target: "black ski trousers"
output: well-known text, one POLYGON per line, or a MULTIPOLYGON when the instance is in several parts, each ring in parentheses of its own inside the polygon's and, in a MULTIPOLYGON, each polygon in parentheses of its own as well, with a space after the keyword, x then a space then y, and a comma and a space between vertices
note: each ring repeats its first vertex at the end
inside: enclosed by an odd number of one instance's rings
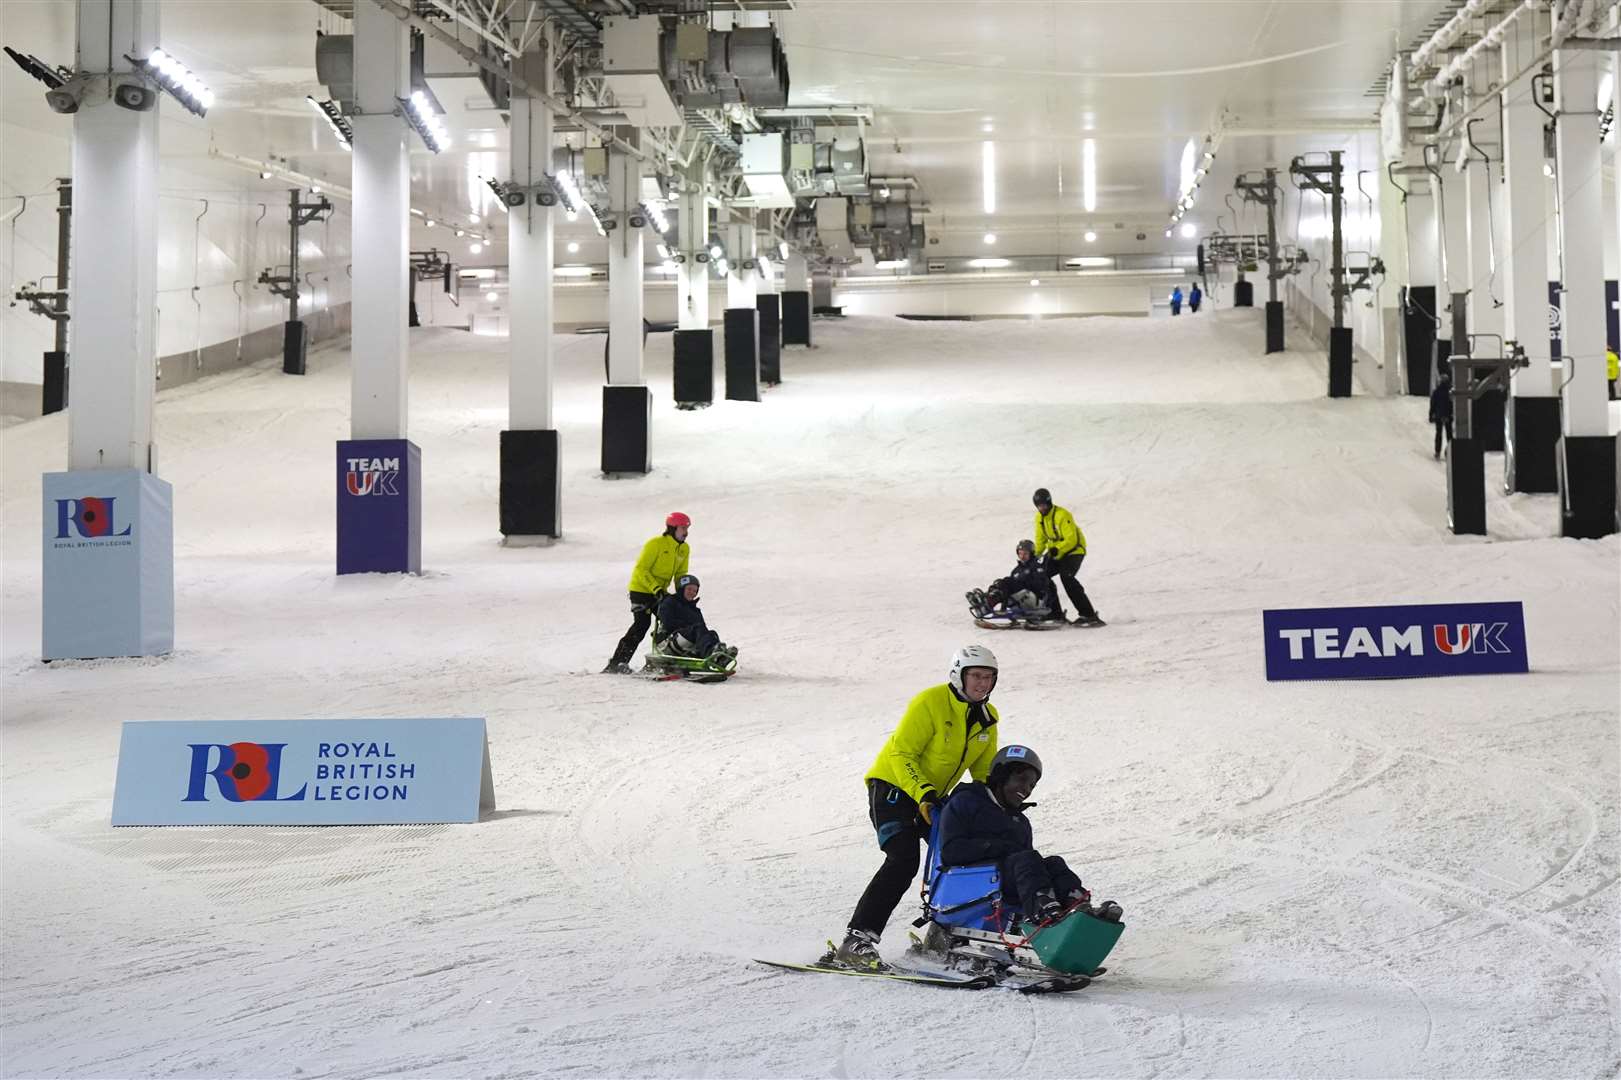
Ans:
POLYGON ((1452 424, 1450 419, 1443 421, 1435 421, 1434 455, 1438 459, 1441 455, 1444 435, 1447 442, 1450 443, 1452 436, 1452 424))
POLYGON ((1080 878, 1071 870, 1060 856, 1042 856, 1032 848, 1005 857, 1000 861, 1004 898, 1008 903, 1028 911, 1028 903, 1040 891, 1049 889, 1060 902, 1077 896, 1084 891, 1080 878))
POLYGON ((849 928, 867 931, 876 937, 881 936, 888 920, 917 876, 921 859, 921 848, 926 842, 929 827, 922 821, 917 804, 905 793, 884 781, 868 780, 869 816, 877 833, 884 860, 860 898, 849 923, 849 928))
MULTIPOLYGON (((1077 576, 1085 555, 1078 553, 1073 553, 1054 561, 1050 560, 1045 564, 1049 577, 1056 577, 1062 582, 1064 590, 1081 618, 1096 617, 1096 612, 1077 576)), ((1058 614, 1062 615, 1062 604, 1058 608, 1058 614)), ((1056 589, 1053 597, 1056 601, 1056 589)))
POLYGON ((612 662, 628 664, 645 637, 653 619, 653 614, 659 599, 654 593, 636 592, 632 591, 629 596, 633 617, 631 625, 616 647, 611 658, 612 662))

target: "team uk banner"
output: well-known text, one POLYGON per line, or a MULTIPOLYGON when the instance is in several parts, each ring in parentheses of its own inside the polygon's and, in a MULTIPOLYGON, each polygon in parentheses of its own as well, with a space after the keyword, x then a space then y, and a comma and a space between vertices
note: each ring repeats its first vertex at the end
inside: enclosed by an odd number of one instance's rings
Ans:
POLYGON ((130 721, 123 725, 112 817, 112 825, 241 825, 404 824, 474 822, 495 804, 483 718, 380 719, 225 721, 130 721))
POLYGON ((1263 612, 1267 680, 1391 678, 1522 673, 1529 671, 1522 603, 1518 602, 1269 610, 1263 612))

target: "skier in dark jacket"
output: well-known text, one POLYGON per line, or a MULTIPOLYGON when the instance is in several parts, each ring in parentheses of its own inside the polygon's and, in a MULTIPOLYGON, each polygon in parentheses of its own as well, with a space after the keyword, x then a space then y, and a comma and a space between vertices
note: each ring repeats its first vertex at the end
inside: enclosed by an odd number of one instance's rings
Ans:
POLYGON ((1430 395, 1429 414, 1429 421, 1435 425, 1434 450, 1434 458, 1439 459, 1442 451, 1443 433, 1449 444, 1452 437, 1453 408, 1451 375, 1449 371, 1443 371, 1435 388, 1430 395))
POLYGON ((1190 313, 1197 313, 1200 308, 1203 296, 1203 293, 1198 284, 1194 283, 1191 287, 1188 297, 1188 304, 1190 313))
MULTIPOLYGON (((1088 903, 1091 897, 1079 878, 1058 855, 1043 857, 1033 848, 1033 830, 1023 811, 1034 804, 1026 802, 1041 777, 1041 763, 1034 751, 1024 745, 1010 744, 997 751, 986 781, 959 786, 942 810, 938 838, 942 865, 969 865, 996 861, 1001 871, 1004 899, 1021 908, 1032 921, 1049 921, 1088 903)), ((1091 913, 1118 922, 1120 907, 1109 900, 1091 913)))
POLYGON ((699 579, 690 573, 677 578, 675 592, 665 595, 659 605, 657 614, 660 634, 666 637, 674 636, 681 650, 699 657, 706 657, 718 650, 730 650, 720 640, 719 635, 708 627, 697 602, 700 586, 699 579))
POLYGON ((1031 539, 1020 540, 1016 548, 1016 564, 1009 574, 993 583, 985 595, 993 604, 1006 605, 1018 592, 1027 590, 1036 597, 1039 605, 1046 608, 1051 618, 1060 618, 1060 611, 1056 588, 1046 569, 1035 556, 1035 544, 1031 539))

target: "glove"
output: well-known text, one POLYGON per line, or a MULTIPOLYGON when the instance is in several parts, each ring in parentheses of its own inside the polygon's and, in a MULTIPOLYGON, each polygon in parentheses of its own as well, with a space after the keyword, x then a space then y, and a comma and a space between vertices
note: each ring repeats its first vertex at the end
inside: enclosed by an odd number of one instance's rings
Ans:
POLYGON ((938 812, 940 804, 937 795, 932 791, 925 794, 919 805, 919 814, 925 824, 932 826, 934 814, 938 812))
POLYGON ((1049 548, 1045 554, 1046 559, 1050 562, 1056 562, 1059 558, 1058 550, 1055 546, 1054 548, 1049 548))

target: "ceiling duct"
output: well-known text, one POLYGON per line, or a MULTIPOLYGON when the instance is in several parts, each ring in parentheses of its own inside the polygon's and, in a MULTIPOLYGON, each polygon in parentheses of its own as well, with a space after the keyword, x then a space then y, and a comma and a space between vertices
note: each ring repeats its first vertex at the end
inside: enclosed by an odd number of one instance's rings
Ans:
POLYGON ((354 39, 352 35, 319 35, 316 40, 315 68, 318 81, 327 89, 332 99, 351 111, 355 98, 354 59, 353 47, 354 39))
POLYGON ((745 28, 728 31, 708 30, 706 58, 698 63, 685 59, 696 52, 681 41, 682 26, 665 32, 660 45, 664 77, 670 93, 686 108, 710 108, 731 104, 743 104, 759 108, 783 107, 788 100, 789 78, 785 52, 774 28, 745 28), (701 78, 689 79, 681 68, 686 62, 701 67, 701 78))
POLYGON ((745 182, 757 208, 792 208, 795 204, 795 197, 788 184, 789 154, 786 133, 778 131, 758 134, 744 134, 740 167, 745 182))
POLYGON ((853 212, 850 199, 834 197, 816 199, 816 231, 821 247, 828 255, 836 258, 855 259, 855 248, 851 238, 850 223, 853 212))
POLYGON ((609 17, 603 20, 602 39, 603 77, 628 122, 637 127, 676 127, 682 123, 682 112, 671 95, 664 76, 666 47, 664 38, 674 39, 674 33, 663 34, 658 17, 609 17))

